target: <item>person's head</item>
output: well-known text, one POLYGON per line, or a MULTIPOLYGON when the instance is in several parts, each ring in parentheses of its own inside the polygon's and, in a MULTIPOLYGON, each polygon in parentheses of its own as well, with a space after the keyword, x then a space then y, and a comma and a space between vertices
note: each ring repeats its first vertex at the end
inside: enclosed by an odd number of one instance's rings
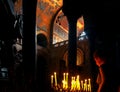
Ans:
POLYGON ((107 54, 105 50, 99 49, 98 49, 94 52, 93 57, 95 61, 97 66, 99 66, 105 63, 106 63, 107 58, 107 54))

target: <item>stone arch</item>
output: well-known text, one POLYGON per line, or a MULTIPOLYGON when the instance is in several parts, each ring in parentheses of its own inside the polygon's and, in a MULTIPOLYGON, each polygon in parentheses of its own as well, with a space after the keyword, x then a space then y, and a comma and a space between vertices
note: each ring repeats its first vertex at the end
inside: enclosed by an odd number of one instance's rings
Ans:
MULTIPOLYGON (((55 42, 59 42, 68 40, 68 36, 69 24, 67 16, 65 15, 64 14, 62 10, 62 6, 56 13, 54 16, 52 20, 51 27, 50 37, 52 38, 50 38, 51 42, 49 43, 54 44, 55 42), (55 37, 54 32, 56 32, 57 34, 57 36, 55 37), (59 32, 57 33, 56 28, 59 32), (56 38, 57 41, 55 41, 55 38, 56 38), (63 33, 62 31, 63 29, 63 33), (60 34, 62 35, 59 35, 60 34)), ((77 26, 76 30, 77 28, 77 36, 76 34, 77 38, 84 30, 84 17, 82 16, 78 18, 77 21, 76 26, 77 26)))
POLYGON ((44 35, 46 34, 40 33, 38 34, 37 35, 37 44, 43 47, 47 47, 48 45, 48 41, 46 36, 44 35))
POLYGON ((58 13, 62 10, 62 5, 57 11, 52 18, 50 28, 50 47, 52 45, 53 39, 53 30, 54 22, 58 13))
MULTIPOLYGON (((83 65, 84 61, 84 52, 79 48, 77 48, 77 57, 76 66, 79 66, 83 65)), ((66 66, 68 66, 68 50, 66 50, 63 56, 63 60, 66 61, 66 66)))

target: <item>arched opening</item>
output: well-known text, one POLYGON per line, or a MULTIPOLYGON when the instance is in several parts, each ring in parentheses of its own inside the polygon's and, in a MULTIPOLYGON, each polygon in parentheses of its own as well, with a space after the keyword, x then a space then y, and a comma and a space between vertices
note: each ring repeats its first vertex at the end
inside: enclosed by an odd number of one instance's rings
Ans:
MULTIPOLYGON (((52 44, 54 44, 64 41, 68 40, 68 36, 69 32, 68 29, 69 31, 68 27, 69 29, 69 24, 67 18, 62 11, 61 9, 56 16, 55 21, 54 19, 53 32, 53 39, 52 44)), ((79 18, 78 17, 77 24, 77 35, 75 36, 79 37, 79 36, 84 30, 84 20, 83 16, 79 18)))
MULTIPOLYGON (((84 62, 84 55, 83 51, 79 48, 77 48, 77 57, 76 66, 81 66, 84 62)), ((66 51, 63 56, 63 59, 65 62, 66 67, 68 67, 68 51, 66 51)))
POLYGON ((37 44, 43 47, 47 47, 48 43, 46 36, 43 34, 38 34, 37 37, 37 44))

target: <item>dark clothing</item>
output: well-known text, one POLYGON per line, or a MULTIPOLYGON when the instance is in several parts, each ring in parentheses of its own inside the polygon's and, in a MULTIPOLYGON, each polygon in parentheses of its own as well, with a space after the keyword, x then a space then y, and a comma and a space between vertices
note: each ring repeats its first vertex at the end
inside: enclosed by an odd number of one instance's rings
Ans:
POLYGON ((49 74, 50 76, 49 71, 50 71, 49 66, 50 56, 47 48, 41 47, 42 46, 37 46, 37 77, 36 75, 37 81, 36 79, 37 83, 37 92, 43 92, 41 91, 47 92, 51 92, 49 91, 50 87, 50 78, 49 74))
MULTIPOLYGON (((115 71, 114 70, 114 66, 109 65, 105 64, 103 64, 99 67, 99 71, 101 69, 104 76, 104 80, 105 78, 102 88, 101 86, 101 90, 97 92, 118 92, 117 89, 117 78, 115 73, 117 72, 115 71)), ((98 77, 100 78, 102 77, 98 77)), ((98 79, 100 80, 102 79, 98 79)))

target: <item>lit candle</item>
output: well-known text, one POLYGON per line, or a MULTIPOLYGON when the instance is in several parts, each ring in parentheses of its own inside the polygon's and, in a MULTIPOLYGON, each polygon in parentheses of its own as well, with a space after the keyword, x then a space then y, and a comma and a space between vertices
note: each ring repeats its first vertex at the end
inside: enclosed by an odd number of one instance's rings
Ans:
POLYGON ((88 82, 90 85, 90 79, 89 77, 88 82))
POLYGON ((66 88, 68 88, 68 73, 66 73, 66 88))
POLYGON ((76 86, 75 76, 74 78, 73 76, 73 90, 75 90, 76 86))
POLYGON ((51 75, 51 86, 53 86, 53 75, 51 75))
POLYGON ((89 85, 88 83, 89 87, 89 91, 91 92, 91 81, 89 77, 88 81, 89 85))
POLYGON ((77 75, 76 82, 76 89, 79 90, 80 90, 80 86, 79 75, 77 75))
POLYGON ((67 80, 66 82, 67 78, 66 73, 63 73, 63 82, 62 80, 63 84, 63 89, 66 89, 67 87, 67 80))
POLYGON ((62 80, 63 85, 63 89, 65 89, 65 80, 62 80))
POLYGON ((88 85, 89 83, 91 86, 91 81, 89 77, 88 81, 88 85))
POLYGON ((88 92, 91 92, 90 85, 88 83, 87 88, 88 92))
POLYGON ((87 92, 87 79, 85 79, 85 89, 87 92))
POLYGON ((63 73, 63 79, 65 82, 65 73, 63 73))
POLYGON ((84 86, 83 90, 86 91, 86 84, 85 83, 83 84, 84 86))
POLYGON ((54 72, 55 82, 55 86, 57 86, 57 79, 56 72, 54 72))
POLYGON ((84 86, 83 84, 83 80, 81 80, 81 86, 82 90, 84 86))
POLYGON ((71 92, 74 88, 74 81, 72 76, 71 81, 71 92))

